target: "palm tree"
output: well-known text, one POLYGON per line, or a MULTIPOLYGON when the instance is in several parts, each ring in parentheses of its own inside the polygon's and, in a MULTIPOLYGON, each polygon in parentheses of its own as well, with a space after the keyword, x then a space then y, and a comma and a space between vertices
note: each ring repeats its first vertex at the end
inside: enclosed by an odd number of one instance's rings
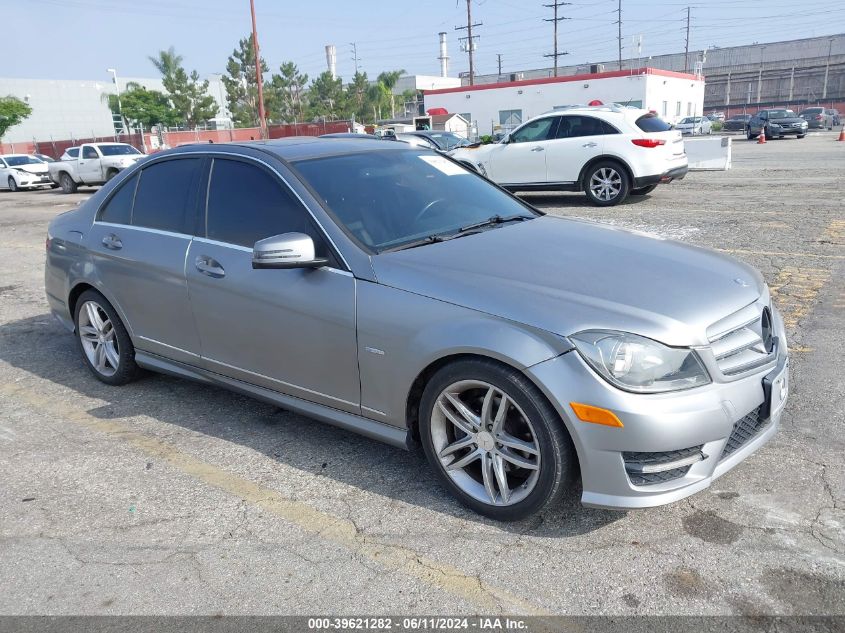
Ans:
POLYGON ((175 48, 172 46, 165 50, 160 50, 157 57, 149 56, 148 58, 161 74, 165 78, 172 76, 181 65, 183 57, 175 52, 175 48))
POLYGON ((394 100, 393 89, 400 77, 406 73, 404 69, 383 72, 378 75, 377 82, 384 87, 390 95, 391 111, 391 118, 395 118, 395 104, 394 100))

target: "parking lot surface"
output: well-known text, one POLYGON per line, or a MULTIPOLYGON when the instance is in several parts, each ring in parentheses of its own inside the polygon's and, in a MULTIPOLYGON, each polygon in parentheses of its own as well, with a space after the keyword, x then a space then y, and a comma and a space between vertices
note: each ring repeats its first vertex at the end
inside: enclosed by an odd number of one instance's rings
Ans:
POLYGON ((86 370, 73 338, 49 316, 43 290, 44 242, 49 221, 92 193, 0 192, 0 539, 0 614, 459 614, 482 613, 557 614, 845 614, 845 335, 845 162, 845 145, 829 132, 759 145, 735 138, 732 171, 691 173, 686 179, 609 209, 589 207, 583 195, 535 194, 524 198, 550 214, 593 219, 721 250, 761 269, 786 320, 792 353, 792 393, 777 437, 702 493, 672 505, 628 513, 580 508, 575 490, 563 506, 524 522, 502 525, 470 513, 437 484, 420 451, 411 454, 221 390, 157 374, 120 389, 101 384, 86 370))

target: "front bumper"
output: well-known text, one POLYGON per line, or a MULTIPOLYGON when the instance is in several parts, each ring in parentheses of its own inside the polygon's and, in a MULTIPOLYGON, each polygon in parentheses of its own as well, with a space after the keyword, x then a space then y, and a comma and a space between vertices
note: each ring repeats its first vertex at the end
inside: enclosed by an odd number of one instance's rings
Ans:
POLYGON ((574 351, 529 368, 528 373, 544 391, 563 418, 577 451, 582 475, 582 504, 591 507, 634 509, 671 503, 702 490, 765 444, 777 431, 786 399, 786 389, 777 395, 783 398, 772 415, 765 411, 767 396, 763 379, 779 377, 788 385, 788 360, 785 337, 781 336, 775 366, 770 364, 740 379, 729 382, 715 382, 703 387, 674 393, 648 395, 627 393, 613 387, 596 375, 574 351), (667 460, 681 465, 666 481, 659 477, 643 478, 631 470, 631 455, 667 453, 667 460), (623 429, 582 422, 573 413, 569 402, 580 402, 612 410, 624 424, 623 429), (700 453, 700 458, 684 463, 684 457, 700 453))
POLYGON ((637 189, 657 184, 663 184, 682 179, 687 175, 689 169, 687 164, 666 171, 661 174, 634 178, 633 188, 637 189))
POLYGON ((772 136, 801 135, 806 134, 809 128, 806 126, 801 127, 777 128, 771 126, 767 129, 771 132, 772 136))

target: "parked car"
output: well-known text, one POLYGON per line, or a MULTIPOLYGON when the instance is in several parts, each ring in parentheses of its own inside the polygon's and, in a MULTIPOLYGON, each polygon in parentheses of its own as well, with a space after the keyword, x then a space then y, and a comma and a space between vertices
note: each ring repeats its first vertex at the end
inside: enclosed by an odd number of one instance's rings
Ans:
POLYGON ((459 148, 451 152, 452 157, 479 172, 510 191, 536 191, 541 190, 584 191, 592 204, 603 206, 619 204, 630 195, 643 195, 652 191, 659 184, 683 178, 689 169, 681 132, 673 129, 654 114, 646 110, 613 106, 585 106, 550 112, 531 119, 504 137, 499 143, 459 148))
POLYGON ((707 117, 711 122, 714 121, 724 122, 726 120, 726 116, 724 112, 714 111, 707 117))
POLYGON ((346 133, 331 133, 320 135, 319 138, 346 138, 357 139, 359 140, 364 139, 379 140, 379 138, 374 135, 363 133, 356 133, 348 132, 346 133))
POLYGON ((795 135, 800 139, 805 137, 808 127, 808 122, 802 118, 796 116, 792 110, 782 109, 768 109, 757 112, 749 121, 747 125, 747 137, 749 141, 758 137, 763 129, 767 139, 777 137, 782 138, 787 135, 795 135))
MULTIPOLYGON (((734 259, 699 247, 586 221, 546 216, 448 157, 400 143, 323 139, 289 139, 256 144, 196 145, 163 152, 126 170, 77 208, 52 220, 46 242, 46 296, 53 314, 76 336, 84 362, 96 378, 112 386, 128 383, 144 368, 221 386, 404 448, 417 437, 442 484, 474 510, 501 520, 520 519, 556 502, 580 474, 584 505, 634 509, 672 502, 704 489, 775 435, 788 393, 788 357, 783 323, 760 272, 734 259)), ((369 470, 380 468, 376 447, 369 470)))
POLYGON ((61 187, 64 193, 74 193, 79 185, 102 185, 123 170, 145 156, 131 145, 123 143, 91 143, 67 149, 60 160, 48 164, 49 175, 52 181, 61 187))
POLYGON ((36 156, 24 154, 9 154, 0 156, 0 189, 7 189, 11 191, 49 186, 52 184, 47 172, 47 164, 36 156))
POLYGON ((443 151, 449 151, 461 147, 470 146, 470 142, 465 138, 454 132, 449 131, 431 130, 416 130, 418 131, 408 132, 403 134, 414 136, 428 140, 436 149, 443 151))
POLYGON ((833 115, 828 113, 829 111, 822 107, 811 107, 804 110, 798 115, 808 123, 808 129, 833 129, 834 124, 833 119, 833 115))
POLYGON ((46 163, 53 162, 55 162, 55 159, 47 155, 39 153, 32 154, 32 155, 40 159, 46 163))
POLYGON ((751 114, 739 114, 731 117, 724 122, 723 129, 725 131, 738 131, 745 132, 748 126, 748 122, 751 118, 751 114))
POLYGON ((837 126, 841 125, 841 118, 839 113, 837 109, 826 109, 826 114, 831 117, 832 123, 833 126, 837 126))
POLYGON ((711 134, 712 130, 712 122, 706 117, 685 117, 674 127, 685 135, 700 135, 711 134))

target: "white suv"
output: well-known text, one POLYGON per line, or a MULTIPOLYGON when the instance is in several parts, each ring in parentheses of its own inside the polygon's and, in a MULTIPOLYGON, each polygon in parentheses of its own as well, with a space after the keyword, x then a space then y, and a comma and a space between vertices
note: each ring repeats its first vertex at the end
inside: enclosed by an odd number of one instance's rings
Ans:
POLYGON ((649 193, 659 184, 683 178, 689 169, 681 132, 673 129, 654 114, 646 110, 614 106, 587 106, 556 110, 531 119, 505 137, 498 143, 454 150, 450 155, 456 160, 478 171, 494 182, 511 191, 584 191, 591 202, 600 206, 618 205, 630 195, 643 195, 649 193))

